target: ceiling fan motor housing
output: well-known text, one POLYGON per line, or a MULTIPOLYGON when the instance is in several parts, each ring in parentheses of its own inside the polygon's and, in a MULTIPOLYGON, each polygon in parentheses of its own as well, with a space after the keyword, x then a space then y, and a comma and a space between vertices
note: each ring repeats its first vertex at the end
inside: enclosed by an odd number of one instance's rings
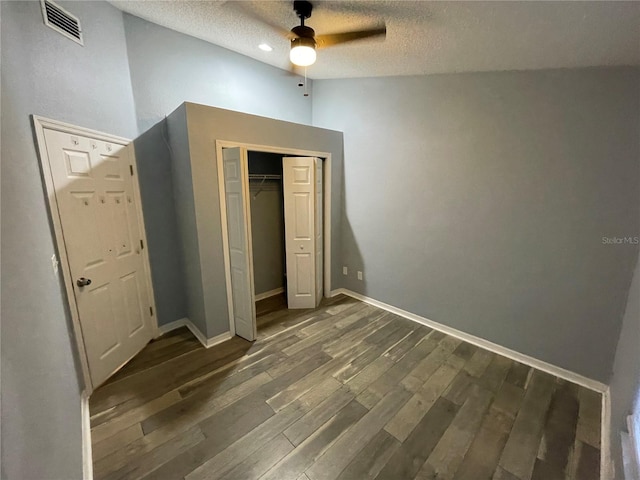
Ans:
POLYGON ((316 47, 316 43, 313 38, 299 37, 298 38, 292 39, 291 42, 291 47, 292 49, 296 47, 310 47, 314 49, 314 51, 316 47))
POLYGON ((305 25, 305 19, 308 19, 311 15, 313 7, 309 1, 301 0, 295 0, 293 4, 295 12, 300 20, 300 25, 293 28, 288 36, 291 40, 290 60, 294 65, 307 67, 313 64, 316 60, 316 49, 318 44, 323 47, 331 46, 373 37, 386 36, 386 28, 384 24, 380 27, 366 30, 338 33, 326 35, 321 35, 316 38, 315 31, 311 28, 305 25))
POLYGON ((295 35, 300 38, 310 39, 313 40, 315 36, 315 32, 311 27, 305 26, 297 26, 293 28, 292 28, 291 32, 295 35))
POLYGON ((294 3, 294 10, 299 18, 302 20, 310 18, 312 11, 312 5, 309 1, 301 0, 295 0, 294 3))

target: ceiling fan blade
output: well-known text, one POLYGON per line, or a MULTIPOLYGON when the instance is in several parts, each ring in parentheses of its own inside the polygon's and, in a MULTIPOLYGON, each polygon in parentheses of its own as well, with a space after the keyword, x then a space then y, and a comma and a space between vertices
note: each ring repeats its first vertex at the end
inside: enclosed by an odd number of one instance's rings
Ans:
POLYGON ((355 41, 375 37, 386 37, 386 26, 376 28, 367 30, 340 33, 323 35, 317 35, 315 38, 318 49, 330 47, 336 45, 355 41))

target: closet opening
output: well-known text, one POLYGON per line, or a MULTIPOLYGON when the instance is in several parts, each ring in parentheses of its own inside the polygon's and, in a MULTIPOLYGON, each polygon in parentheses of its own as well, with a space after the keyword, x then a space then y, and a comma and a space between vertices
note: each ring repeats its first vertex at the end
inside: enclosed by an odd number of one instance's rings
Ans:
POLYGON ((254 296, 256 314, 257 330, 260 331, 262 326, 277 321, 283 311, 287 309, 287 292, 284 204, 284 193, 282 181, 283 169, 282 154, 254 151, 248 151, 248 164, 249 198, 253 264, 254 296))
POLYGON ((289 310, 315 308, 323 297, 330 297, 330 205, 330 154, 326 153, 217 141, 218 173, 227 284, 227 297, 231 332, 248 340, 254 340, 261 325, 285 319, 289 310))

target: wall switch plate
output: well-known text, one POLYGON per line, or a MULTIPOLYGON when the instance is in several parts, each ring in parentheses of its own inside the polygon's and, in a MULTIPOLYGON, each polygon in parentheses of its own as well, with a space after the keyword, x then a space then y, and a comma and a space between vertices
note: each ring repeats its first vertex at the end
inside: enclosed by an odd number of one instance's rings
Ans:
POLYGON ((348 270, 347 266, 343 266, 342 272, 344 276, 348 275, 348 270))
POLYGON ((58 262, 56 254, 54 253, 51 258, 52 266, 54 273, 56 273, 57 275, 59 262, 58 262))
POLYGON ((358 270, 357 275, 358 280, 363 280, 363 272, 358 270))

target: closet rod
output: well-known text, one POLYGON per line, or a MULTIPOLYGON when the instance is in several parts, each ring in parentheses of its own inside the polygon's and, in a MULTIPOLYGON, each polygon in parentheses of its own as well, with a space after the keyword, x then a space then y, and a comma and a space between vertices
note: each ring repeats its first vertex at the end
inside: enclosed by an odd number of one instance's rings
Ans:
POLYGON ((260 193, 261 193, 263 189, 263 185, 266 180, 281 180, 282 176, 281 175, 263 174, 264 175, 256 174, 250 174, 248 175, 250 183, 253 180, 261 180, 258 186, 258 190, 253 196, 254 201, 260 193))
POLYGON ((248 174, 249 180, 281 180, 282 176, 281 175, 265 174, 248 174))

